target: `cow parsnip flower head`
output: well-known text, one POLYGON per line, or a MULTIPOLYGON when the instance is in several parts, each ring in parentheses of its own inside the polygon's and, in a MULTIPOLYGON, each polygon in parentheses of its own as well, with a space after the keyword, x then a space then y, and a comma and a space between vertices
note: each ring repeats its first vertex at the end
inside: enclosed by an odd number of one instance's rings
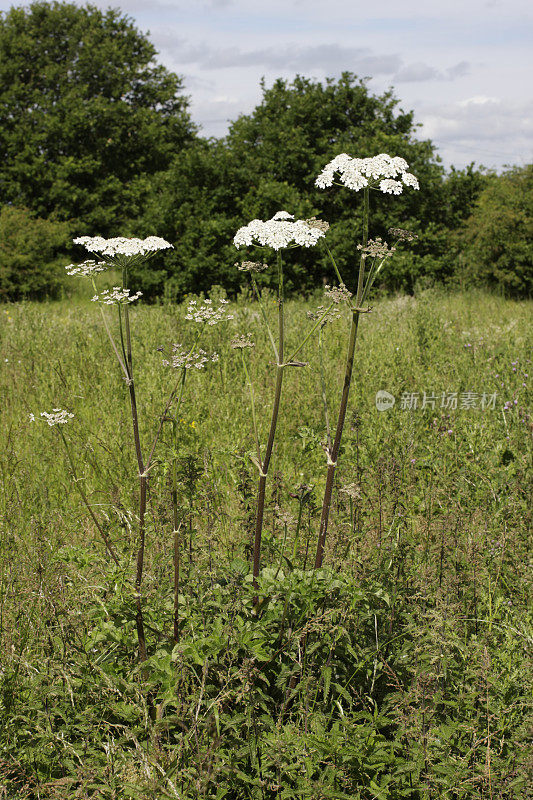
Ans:
POLYGON ((94 295, 91 299, 94 302, 100 302, 104 304, 110 305, 123 304, 121 305, 132 303, 142 296, 142 292, 139 291, 134 294, 130 294, 130 289, 123 289, 116 285, 112 290, 104 290, 99 294, 94 295))
POLYGON ((95 274, 105 270, 109 266, 103 261, 98 262, 89 259, 78 265, 72 264, 65 266, 68 275, 73 276, 79 276, 90 277, 95 275, 95 274))
POLYGON ((272 219, 265 221, 257 219, 252 220, 249 224, 240 228, 237 232, 233 240, 236 247, 245 246, 268 246, 275 250, 279 250, 283 248, 299 246, 309 247, 313 246, 325 235, 325 231, 318 227, 309 224, 303 220, 294 220, 294 216, 285 211, 281 211, 276 213, 272 219))
MULTIPOLYGON (((48 425, 52 427, 61 424, 67 424, 69 420, 73 418, 74 414, 59 408, 54 408, 51 413, 45 412, 41 412, 41 416, 45 419, 48 425)), ((33 413, 30 417, 30 421, 36 421, 33 413)))
POLYGON ((176 369, 189 369, 194 368, 198 370, 203 369, 208 362, 215 363, 219 361, 219 355, 215 352, 208 354, 205 350, 201 349, 194 351, 188 349, 181 344, 177 343, 172 345, 172 350, 170 358, 162 361, 163 366, 167 366, 176 369))
POLYGON ((91 253, 95 253, 112 258, 118 256, 123 256, 130 257, 151 255, 160 250, 174 247, 169 243, 160 237, 150 236, 143 240, 136 238, 117 237, 108 239, 101 237, 95 237, 83 236, 73 239, 73 243, 81 245, 91 253))
POLYGON ((419 190, 419 184, 417 178, 408 171, 409 165, 402 157, 392 157, 386 154, 381 154, 368 158, 354 158, 344 153, 337 156, 327 164, 315 181, 315 185, 319 188, 325 188, 331 186, 335 181, 357 192, 367 187, 378 189, 384 193, 400 195, 406 186, 419 190))

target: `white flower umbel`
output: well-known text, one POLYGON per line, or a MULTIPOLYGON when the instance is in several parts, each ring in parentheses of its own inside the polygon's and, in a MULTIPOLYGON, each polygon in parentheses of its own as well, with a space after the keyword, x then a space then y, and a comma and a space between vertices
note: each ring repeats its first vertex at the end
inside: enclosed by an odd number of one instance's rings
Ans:
POLYGON ((419 184, 417 178, 407 171, 409 167, 408 163, 401 157, 392 157, 386 154, 382 154, 369 158, 354 158, 346 154, 340 154, 327 164, 315 181, 315 185, 320 188, 325 188, 331 186, 337 176, 341 184, 356 191, 369 187, 378 189, 384 193, 395 194, 401 194, 404 187, 409 187, 419 190, 419 184))
POLYGON ((313 246, 325 235, 325 231, 302 220, 294 220, 293 216, 284 211, 279 211, 272 219, 265 221, 254 219, 247 225, 240 228, 237 232, 233 240, 236 247, 245 246, 268 246, 276 250, 288 247, 300 246, 309 247, 313 246))
POLYGON ((78 265, 72 264, 65 266, 68 275, 72 276, 89 277, 105 270, 108 265, 102 261, 98 262, 89 259, 78 265))
POLYGON ((174 247, 169 243, 160 237, 150 236, 143 240, 136 238, 117 237, 108 239, 97 237, 82 236, 73 240, 74 243, 81 245, 90 252, 113 258, 115 256, 125 256, 129 257, 150 255, 160 250, 174 247))
MULTIPOLYGON (((69 419, 73 418, 74 414, 68 412, 68 411, 57 408, 54 408, 51 413, 45 412, 41 412, 41 417, 44 417, 46 421, 49 426, 62 425, 68 423, 69 419)), ((32 421, 36 421, 34 417, 32 421)))
POLYGON ((187 350, 182 344, 174 344, 172 347, 172 354, 170 360, 165 358, 162 362, 163 366, 168 366, 177 369, 183 368, 188 369, 193 368, 200 369, 204 368, 205 364, 209 362, 215 363, 219 361, 219 356, 216 352, 209 354, 204 350, 193 351, 187 350))
POLYGON ((130 290, 116 286, 111 290, 104 290, 99 295, 97 294, 90 299, 94 302, 100 302, 107 305, 126 304, 132 303, 142 296, 142 292, 138 291, 138 292, 130 296, 130 290))
POLYGON ((221 298, 218 307, 213 306, 211 299, 205 299, 200 303, 196 300, 191 300, 188 305, 185 319, 198 323, 206 323, 211 326, 215 325, 224 320, 228 320, 233 319, 233 315, 227 313, 228 309, 229 301, 221 298))

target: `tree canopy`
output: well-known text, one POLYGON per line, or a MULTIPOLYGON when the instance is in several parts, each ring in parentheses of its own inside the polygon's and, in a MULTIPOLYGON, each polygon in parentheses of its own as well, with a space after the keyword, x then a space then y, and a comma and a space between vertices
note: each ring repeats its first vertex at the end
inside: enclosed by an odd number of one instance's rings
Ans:
POLYGON ((183 146, 194 134, 180 78, 154 62, 156 50, 147 37, 136 29, 129 18, 114 8, 104 12, 90 5, 84 7, 62 2, 36 2, 27 8, 15 7, 0 14, 0 202, 27 207, 43 218, 54 214, 60 219, 80 219, 87 234, 129 229, 132 220, 137 218, 150 176, 167 168, 176 150, 183 146))
MULTIPOLYGON (((271 87, 262 84, 262 98, 254 110, 232 122, 226 138, 203 139, 191 121, 181 78, 157 63, 155 46, 121 11, 65 2, 38 0, 27 7, 15 7, 0 13, 0 208, 5 236, 12 224, 18 231, 0 251, 0 293, 8 297, 45 294, 48 278, 58 287, 57 258, 67 231, 91 235, 163 235, 175 249, 135 277, 146 298, 206 291, 215 283, 235 292, 245 278, 234 266, 240 255, 231 242, 236 230, 254 218, 267 219, 281 209, 301 218, 322 217, 331 225, 327 241, 348 283, 354 278, 356 245, 361 234, 361 195, 346 188, 317 189, 315 179, 326 164, 342 152, 365 158, 381 152, 405 158, 422 187, 392 198, 378 191, 371 194, 371 235, 386 238, 388 227, 408 227, 420 238, 395 257, 383 272, 384 289, 413 291, 415 285, 454 280, 458 264, 474 259, 480 268, 468 270, 469 280, 497 282, 518 293, 531 291, 531 251, 510 234, 513 225, 527 232, 523 214, 522 188, 530 183, 517 174, 501 180, 473 166, 445 173, 432 141, 420 139, 413 112, 403 110, 392 89, 380 95, 371 92, 366 81, 349 72, 322 82, 298 75, 291 81, 277 79, 271 87), (46 232, 52 268, 30 264, 40 236, 46 232), (16 266, 15 244, 23 240, 24 268, 16 266), (502 234, 507 219, 510 235, 502 234)), ((332 265, 324 248, 298 248, 287 254, 287 288, 307 292, 333 278, 332 265)), ((245 256, 263 259, 263 252, 249 252, 245 256)))

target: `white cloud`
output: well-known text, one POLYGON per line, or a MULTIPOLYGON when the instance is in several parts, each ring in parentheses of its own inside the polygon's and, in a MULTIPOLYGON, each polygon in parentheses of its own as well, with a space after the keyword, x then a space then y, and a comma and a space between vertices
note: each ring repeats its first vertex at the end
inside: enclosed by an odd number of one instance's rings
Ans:
POLYGON ((472 161, 492 167, 513 163, 520 164, 530 162, 533 158, 533 101, 519 102, 483 95, 478 95, 460 100, 452 104, 427 109, 420 115, 423 125, 420 131, 439 145, 446 162, 464 165, 472 161))

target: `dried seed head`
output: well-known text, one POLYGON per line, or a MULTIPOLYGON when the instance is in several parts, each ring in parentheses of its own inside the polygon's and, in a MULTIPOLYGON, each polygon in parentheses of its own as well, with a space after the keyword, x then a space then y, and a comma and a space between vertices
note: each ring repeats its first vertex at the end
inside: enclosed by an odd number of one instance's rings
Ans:
POLYGON ((268 264, 259 262, 245 261, 240 263, 236 261, 235 266, 241 271, 245 271, 257 273, 261 272, 268 269, 268 264))
POLYGON ((304 220, 305 224, 311 228, 315 228, 325 233, 330 227, 329 223, 323 220, 313 217, 308 219, 304 220))
POLYGON ((418 235, 408 230, 400 228, 391 228, 388 230, 388 234, 400 240, 407 241, 413 241, 418 238, 418 235))
POLYGON ((370 239, 365 247, 358 245, 357 249, 370 256, 376 258, 384 258, 392 256, 395 250, 395 247, 390 248, 386 242, 382 241, 381 237, 378 237, 374 240, 370 239))

